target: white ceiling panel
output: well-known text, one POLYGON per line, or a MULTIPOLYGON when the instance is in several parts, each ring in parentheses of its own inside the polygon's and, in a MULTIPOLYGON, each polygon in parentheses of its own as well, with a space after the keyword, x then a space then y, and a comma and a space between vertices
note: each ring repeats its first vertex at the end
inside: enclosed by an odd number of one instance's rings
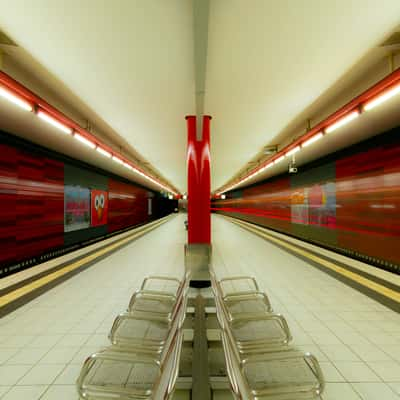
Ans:
POLYGON ((205 112, 213 116, 212 135, 213 189, 220 187, 266 144, 273 143, 275 137, 300 113, 338 80, 364 55, 373 47, 378 45, 400 22, 400 0, 332 0, 213 0, 210 9, 207 78, 205 105, 205 112))

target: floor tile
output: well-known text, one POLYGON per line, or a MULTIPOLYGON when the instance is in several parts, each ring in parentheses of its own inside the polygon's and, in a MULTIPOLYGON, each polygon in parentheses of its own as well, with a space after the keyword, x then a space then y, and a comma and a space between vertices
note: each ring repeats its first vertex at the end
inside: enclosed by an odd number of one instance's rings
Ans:
POLYGON ((375 344, 396 345, 396 344, 400 346, 398 339, 394 336, 393 335, 382 332, 377 332, 379 333, 373 332, 365 332, 364 335, 371 343, 375 344))
POLYGON ((33 365, 37 363, 46 353, 49 349, 35 348, 31 348, 27 347, 29 348, 24 348, 20 350, 12 357, 6 362, 6 365, 15 364, 28 364, 33 365))
POLYGON ((78 400, 79 397, 76 389, 75 385, 54 385, 50 386, 41 399, 42 400, 78 400))
POLYGON ((321 368, 326 382, 345 382, 345 379, 335 366, 331 363, 329 362, 325 362, 321 361, 323 362, 319 362, 321 368))
POLYGON ((75 364, 68 364, 62 372, 57 378, 55 382, 55 384, 60 385, 74 385, 80 373, 81 369, 81 365, 75 364))
POLYGON ((319 345, 339 345, 343 343, 333 334, 329 332, 311 332, 309 334, 315 343, 319 345))
POLYGON ((373 361, 367 362, 368 366, 379 376, 381 377, 383 381, 388 382, 393 382, 400 379, 400 363, 393 361, 373 361))
POLYGON ((0 364, 2 364, 4 363, 13 356, 21 349, 19 348, 12 348, 14 349, 8 348, 0 348, 0 364))
POLYGON ((0 344, 0 348, 14 348, 18 347, 20 348, 26 346, 36 338, 35 336, 21 336, 15 335, 17 336, 11 336, 1 343, 0 344))
POLYGON ((62 337, 62 335, 40 335, 42 336, 38 336, 31 342, 30 342, 28 346, 34 348, 52 348, 62 337))
POLYGON ((110 340, 108 339, 108 335, 100 334, 95 334, 91 336, 90 337, 85 344, 85 345, 90 346, 97 346, 102 347, 110 345, 110 340))
POLYGON ((352 385, 354 388, 360 395, 363 400, 399 400, 399 397, 393 392, 389 386, 384 383, 353 383, 352 385))
POLYGON ((2 397, 2 400, 38 400, 45 390, 46 390, 47 386, 43 385, 37 385, 35 386, 15 386, 2 397))
POLYGON ((361 362, 351 362, 339 361, 334 363, 334 364, 340 372, 346 379, 349 382, 381 382, 381 378, 378 377, 365 363, 361 362))
POLYGON ((71 361, 69 363, 82 365, 83 363, 90 355, 99 351, 99 347, 98 346, 94 347, 91 347, 83 346, 75 355, 71 361))
POLYGON ((2 396, 3 395, 10 390, 12 386, 1 386, 0 384, 0 399, 2 396))
POLYGON ((400 345, 389 345, 385 344, 383 345, 378 345, 389 357, 395 360, 400 362, 400 345))
POLYGON ((319 346, 322 352, 325 353, 329 360, 334 361, 360 361, 360 358, 350 350, 348 346, 341 344, 337 345, 321 345, 319 346))
POLYGON ((387 383, 396 394, 400 397, 400 378, 398 382, 389 382, 387 383))
POLYGON ((52 383, 60 373, 66 365, 58 364, 38 364, 31 369, 18 383, 20 385, 39 385, 43 384, 48 385, 52 383))
POLYGON ((61 338, 57 344, 57 347, 70 347, 81 346, 85 344, 90 337, 90 335, 84 334, 67 334, 67 335, 61 338))
POLYGON ((65 364, 69 363, 78 351, 79 351, 80 347, 63 347, 59 348, 56 346, 49 351, 45 356, 40 359, 40 364, 65 364))
POLYGON ((11 365, 3 366, 5 365, 1 366, 0 367, 0 385, 4 385, 5 386, 9 385, 13 385, 17 383, 32 367, 33 366, 25 365, 11 365))
POLYGON ((326 383, 325 389, 322 395, 323 400, 359 400, 362 398, 358 394, 349 383, 326 383))
POLYGON ((392 360, 390 356, 375 345, 371 344, 353 344, 349 347, 351 347, 352 351, 358 355, 362 360, 367 361, 390 361, 392 360))

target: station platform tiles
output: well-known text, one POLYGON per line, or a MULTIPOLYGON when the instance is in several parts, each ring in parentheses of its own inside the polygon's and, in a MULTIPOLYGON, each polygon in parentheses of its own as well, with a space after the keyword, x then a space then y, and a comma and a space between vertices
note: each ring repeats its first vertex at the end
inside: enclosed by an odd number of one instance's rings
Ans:
POLYGON ((231 275, 250 275, 255 277, 261 288, 268 293, 274 310, 284 315, 288 322, 294 338, 293 344, 302 349, 313 353, 319 360, 327 383, 325 393, 321 396, 325 400, 400 400, 400 314, 388 308, 313 266, 269 242, 233 224, 223 217, 216 214, 213 218, 213 265, 220 277, 231 275))
POLYGON ((90 355, 109 343, 107 336, 117 314, 125 310, 132 293, 137 290, 146 276, 152 274, 170 274, 174 276, 184 276, 184 254, 183 249, 186 238, 186 232, 183 223, 185 216, 177 216, 164 224, 38 297, 0 320, 0 400, 78 400, 75 383, 84 360, 90 355))
MULTIPOLYGON (((269 296, 274 310, 283 314, 288 321, 294 338, 294 345, 315 355, 321 364, 327 384, 322 400, 400 400, 400 315, 320 270, 269 242, 233 224, 221 216, 213 216, 213 265, 219 276, 243 274, 254 276, 269 296)), ((78 400, 74 382, 86 357, 108 343, 107 336, 116 314, 124 310, 133 291, 138 289, 144 277, 150 274, 182 275, 184 271, 184 245, 187 239, 183 223, 187 215, 179 215, 159 227, 38 297, 0 320, 0 400, 24 399, 29 400, 78 400)))

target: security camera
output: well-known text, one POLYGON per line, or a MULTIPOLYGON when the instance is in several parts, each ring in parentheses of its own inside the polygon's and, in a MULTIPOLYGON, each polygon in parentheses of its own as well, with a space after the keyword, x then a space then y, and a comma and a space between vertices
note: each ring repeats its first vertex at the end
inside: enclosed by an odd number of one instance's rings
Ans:
POLYGON ((289 173, 293 174, 298 172, 298 170, 296 166, 295 162, 291 162, 289 165, 289 173))

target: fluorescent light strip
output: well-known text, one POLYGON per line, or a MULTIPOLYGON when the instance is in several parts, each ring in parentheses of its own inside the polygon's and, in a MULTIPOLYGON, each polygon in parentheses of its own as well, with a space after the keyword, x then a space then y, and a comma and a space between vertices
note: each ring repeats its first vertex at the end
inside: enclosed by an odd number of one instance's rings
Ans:
POLYGON ((72 129, 61 123, 46 113, 42 111, 39 110, 37 114, 38 117, 51 125, 55 127, 64 133, 68 134, 72 134, 72 129))
MULTIPOLYGON (((96 149, 101 154, 106 157, 111 158, 116 162, 137 173, 164 189, 176 195, 176 192, 164 185, 163 185, 152 178, 146 175, 129 164, 105 150, 100 147, 96 147, 96 144, 78 133, 74 133, 74 138, 92 149, 96 149)), ((3 87, 0 86, 0 96, 23 109, 27 111, 33 111, 33 107, 32 105, 3 87)), ((48 114, 40 109, 37 113, 38 117, 66 134, 72 134, 73 130, 48 114)))
POLYGON ((284 154, 287 156, 290 156, 298 152, 299 150, 300 152, 300 146, 297 146, 293 148, 284 154))
POLYGON ((275 159, 273 163, 275 164, 273 165, 275 165, 280 162, 284 160, 285 156, 286 155, 283 155, 279 157, 280 158, 275 159))
POLYGON ((123 161, 119 158, 115 156, 113 156, 112 159, 114 161, 117 163, 122 165, 123 163, 123 161))
POLYGON ((8 90, 2 87, 0 87, 0 96, 12 103, 27 111, 32 111, 33 109, 32 105, 18 97, 8 90))
POLYGON ((106 157, 111 158, 112 154, 107 151, 101 148, 102 147, 97 147, 96 150, 97 151, 101 154, 106 157))
POLYGON ((347 124, 358 117, 360 113, 357 110, 350 113, 344 117, 340 119, 336 122, 326 128, 325 131, 326 133, 330 133, 347 124))
POLYGON ((317 141, 323 137, 323 133, 321 132, 319 132, 301 144, 302 149, 303 148, 308 146, 317 141))
POLYGON ((78 140, 79 141, 92 149, 95 149, 96 147, 95 143, 87 139, 83 136, 77 133, 74 133, 74 138, 78 140))
POLYGON ((378 106, 396 95, 400 93, 400 84, 399 84, 394 87, 378 96, 368 102, 363 106, 363 110, 368 111, 378 106))

